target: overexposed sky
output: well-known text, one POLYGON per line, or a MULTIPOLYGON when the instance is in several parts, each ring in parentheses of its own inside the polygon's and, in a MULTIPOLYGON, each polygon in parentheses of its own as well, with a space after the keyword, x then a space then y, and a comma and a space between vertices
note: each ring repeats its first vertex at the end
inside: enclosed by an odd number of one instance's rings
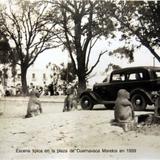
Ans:
MULTIPOLYGON (((141 48, 135 50, 134 57, 134 62, 130 64, 126 58, 121 59, 114 56, 108 56, 108 53, 104 54, 101 59, 101 60, 96 68, 99 72, 99 69, 103 71, 106 69, 109 63, 113 63, 122 66, 120 67, 137 66, 141 65, 144 66, 148 65, 152 66, 153 64, 153 56, 148 49, 142 46, 141 48)), ((46 64, 50 62, 55 63, 58 65, 62 63, 63 61, 66 65, 69 60, 68 52, 66 50, 64 51, 61 50, 61 48, 56 48, 54 49, 45 51, 45 52, 39 55, 34 65, 36 67, 41 68, 45 67, 46 64)), ((90 60, 90 66, 91 66, 95 63, 100 52, 106 50, 111 51, 119 47, 122 47, 123 43, 121 42, 117 39, 113 40, 110 41, 112 42, 109 46, 108 41, 104 40, 99 40, 94 48, 93 48, 90 60)), ((158 61, 155 60, 156 65, 159 65, 158 61)))
MULTIPOLYGON (((144 47, 140 47, 142 48, 136 50, 134 54, 134 62, 130 64, 126 58, 121 59, 113 56, 108 56, 107 52, 101 59, 101 60, 91 75, 95 74, 96 75, 89 80, 89 81, 92 85, 93 84, 96 82, 102 82, 105 77, 105 73, 104 72, 110 62, 111 63, 118 65, 119 65, 122 67, 142 66, 153 66, 153 57, 149 50, 144 47)), ((40 55, 39 56, 36 61, 34 65, 35 68, 45 68, 46 64, 47 64, 50 62, 59 65, 64 62, 66 65, 69 60, 67 51, 63 51, 60 49, 53 49, 45 52, 40 55)), ((113 42, 109 47, 108 43, 102 40, 103 41, 99 41, 93 50, 92 53, 90 61, 90 66, 92 66, 95 62, 97 60, 98 54, 102 51, 107 48, 111 50, 115 48, 117 48, 117 46, 121 46, 121 42, 117 41, 113 42)), ((155 64, 156 66, 160 66, 160 63, 156 60, 155 59, 155 64)))

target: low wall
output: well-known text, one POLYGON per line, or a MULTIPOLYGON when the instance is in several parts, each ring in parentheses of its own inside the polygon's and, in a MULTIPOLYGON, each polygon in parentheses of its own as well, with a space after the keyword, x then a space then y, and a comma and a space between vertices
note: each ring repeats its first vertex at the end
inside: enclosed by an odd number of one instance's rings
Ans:
MULTIPOLYGON (((43 96, 39 98, 40 101, 44 103, 46 102, 49 103, 63 103, 65 98, 65 96, 43 96)), ((19 101, 28 102, 29 97, 2 97, 0 100, 3 101, 19 101)))

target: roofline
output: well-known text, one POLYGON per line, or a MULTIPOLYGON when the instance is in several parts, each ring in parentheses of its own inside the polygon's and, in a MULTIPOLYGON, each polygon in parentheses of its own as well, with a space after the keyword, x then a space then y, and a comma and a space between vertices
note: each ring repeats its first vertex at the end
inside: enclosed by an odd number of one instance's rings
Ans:
POLYGON ((136 66, 134 67, 128 67, 114 70, 112 73, 122 71, 122 72, 127 70, 131 70, 134 69, 132 70, 137 69, 142 69, 151 70, 149 69, 153 70, 158 69, 160 70, 160 67, 156 66, 155 67, 153 66, 136 66))

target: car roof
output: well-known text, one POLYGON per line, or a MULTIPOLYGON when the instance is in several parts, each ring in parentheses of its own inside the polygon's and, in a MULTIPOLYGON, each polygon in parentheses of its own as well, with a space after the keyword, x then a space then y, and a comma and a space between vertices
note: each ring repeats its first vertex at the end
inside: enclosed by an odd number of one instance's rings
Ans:
POLYGON ((160 70, 160 67, 148 66, 139 66, 135 67, 129 67, 118 69, 113 71, 112 73, 117 73, 130 71, 143 70, 149 70, 147 71, 154 70, 152 71, 156 70, 160 70))

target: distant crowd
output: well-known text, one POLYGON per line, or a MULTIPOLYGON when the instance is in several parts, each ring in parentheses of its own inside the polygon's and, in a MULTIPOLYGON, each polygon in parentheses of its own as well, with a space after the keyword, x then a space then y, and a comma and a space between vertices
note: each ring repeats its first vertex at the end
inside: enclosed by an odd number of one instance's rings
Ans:
MULTIPOLYGON (((63 84, 59 85, 51 83, 52 84, 46 85, 44 82, 44 86, 38 86, 34 85, 31 83, 28 87, 29 94, 33 89, 39 91, 39 93, 43 96, 54 96, 63 95, 67 95, 67 88, 68 88, 70 84, 68 84, 64 82, 63 84)), ((15 86, 6 86, 4 90, 4 86, 3 88, 1 81, 0 83, 0 94, 6 96, 21 96, 22 94, 22 86, 19 84, 18 84, 15 86)))

